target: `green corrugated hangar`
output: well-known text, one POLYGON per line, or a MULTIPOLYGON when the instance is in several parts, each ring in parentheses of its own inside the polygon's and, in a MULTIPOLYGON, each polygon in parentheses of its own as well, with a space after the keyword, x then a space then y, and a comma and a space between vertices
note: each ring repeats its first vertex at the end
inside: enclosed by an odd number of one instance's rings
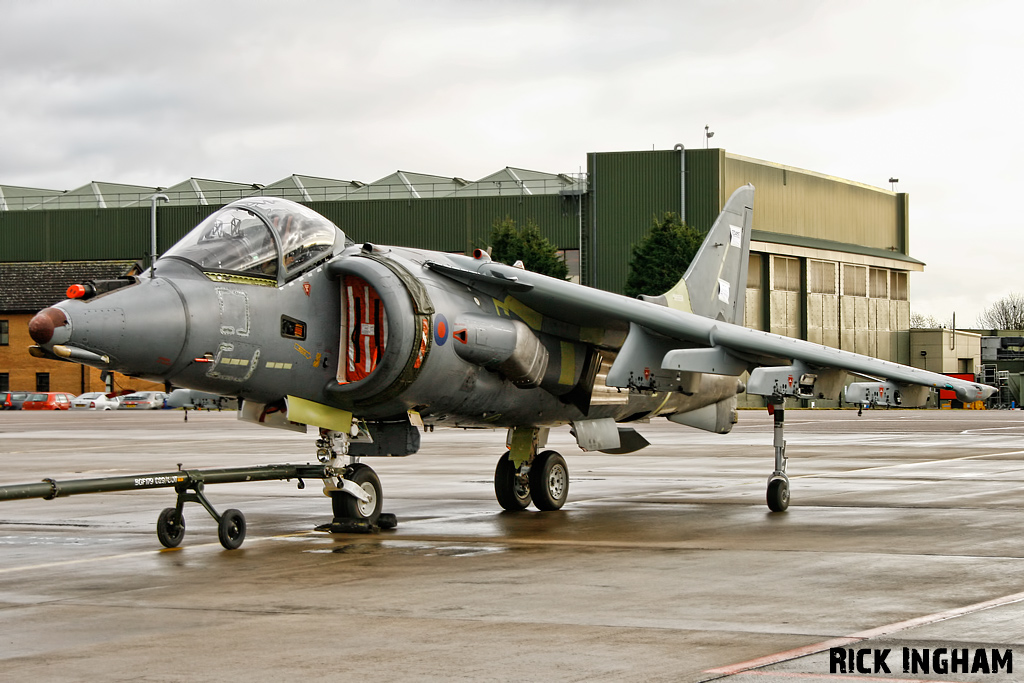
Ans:
POLYGON ((747 326, 910 364, 909 272, 923 270, 923 264, 909 255, 908 195, 783 165, 739 156, 720 149, 685 150, 679 145, 668 151, 588 153, 586 174, 551 174, 508 167, 477 181, 399 171, 372 183, 294 175, 269 185, 190 179, 166 189, 94 182, 67 192, 0 185, 0 262, 49 262, 142 259, 149 250, 151 198, 156 191, 169 197, 157 210, 160 254, 219 206, 243 196, 268 195, 298 200, 331 219, 355 240, 456 252, 487 246, 494 221, 509 216, 522 225, 531 218, 564 254, 576 279, 587 285, 621 293, 625 284, 632 247, 666 211, 680 213, 688 224, 707 231, 732 191, 749 182, 756 187, 753 240, 747 292, 747 326))

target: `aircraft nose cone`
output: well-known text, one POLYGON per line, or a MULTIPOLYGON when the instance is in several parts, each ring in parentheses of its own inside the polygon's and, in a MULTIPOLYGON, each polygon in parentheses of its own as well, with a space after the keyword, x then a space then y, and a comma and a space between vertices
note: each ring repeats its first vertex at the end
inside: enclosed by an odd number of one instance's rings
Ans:
POLYGON ((31 338, 38 344, 47 344, 53 337, 55 328, 59 326, 63 326, 67 324, 67 319, 64 313, 59 309, 52 307, 48 307, 35 315, 29 322, 29 333, 31 338))

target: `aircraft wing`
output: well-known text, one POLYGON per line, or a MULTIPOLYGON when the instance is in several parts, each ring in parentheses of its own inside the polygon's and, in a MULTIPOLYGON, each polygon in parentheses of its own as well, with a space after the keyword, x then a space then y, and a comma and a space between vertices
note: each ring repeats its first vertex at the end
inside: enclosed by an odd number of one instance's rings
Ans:
MULTIPOLYGON (((871 378, 881 378, 899 384, 954 390, 961 401, 970 402, 986 399, 996 391, 992 387, 855 353, 753 329, 677 310, 661 305, 559 280, 502 264, 491 262, 481 265, 479 272, 493 276, 492 283, 503 280, 516 282, 518 291, 508 294, 544 316, 582 327, 630 327, 634 350, 628 340, 616 362, 626 368, 631 354, 637 355, 640 362, 650 361, 652 353, 661 355, 659 367, 693 372, 738 375, 749 368, 796 365, 788 374, 804 369, 841 371, 871 378)), ((637 365, 641 374, 644 366, 637 365)))

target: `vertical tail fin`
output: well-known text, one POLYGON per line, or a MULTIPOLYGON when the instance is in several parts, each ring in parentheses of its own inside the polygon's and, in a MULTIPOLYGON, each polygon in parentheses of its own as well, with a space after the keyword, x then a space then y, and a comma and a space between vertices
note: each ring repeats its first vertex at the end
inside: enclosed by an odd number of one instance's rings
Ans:
POLYGON ((746 292, 754 193, 754 187, 749 184, 736 190, 726 203, 680 282, 664 296, 669 307, 676 308, 675 302, 686 300, 693 313, 730 323, 744 324, 746 292))

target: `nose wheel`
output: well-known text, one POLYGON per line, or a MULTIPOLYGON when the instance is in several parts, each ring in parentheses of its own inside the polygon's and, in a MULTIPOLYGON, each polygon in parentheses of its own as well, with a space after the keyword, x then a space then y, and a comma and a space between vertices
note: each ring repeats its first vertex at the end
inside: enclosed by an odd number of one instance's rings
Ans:
POLYGON ((383 496, 381 484, 378 476, 372 468, 362 463, 355 463, 346 468, 345 479, 355 484, 365 495, 366 501, 355 497, 342 490, 331 493, 332 505, 335 518, 360 520, 369 525, 376 524, 381 515, 383 496))

